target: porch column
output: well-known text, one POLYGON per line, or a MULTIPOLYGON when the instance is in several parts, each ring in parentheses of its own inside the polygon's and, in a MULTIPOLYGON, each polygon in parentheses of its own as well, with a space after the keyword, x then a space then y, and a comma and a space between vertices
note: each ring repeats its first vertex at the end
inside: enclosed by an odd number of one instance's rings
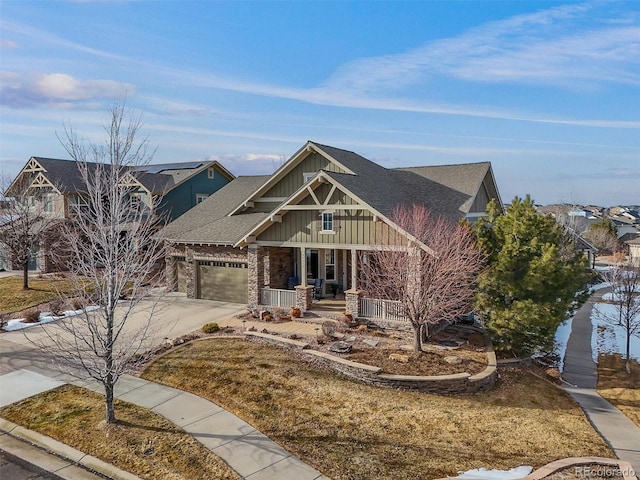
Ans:
POLYGON ((300 285, 307 287, 305 286, 307 286, 306 277, 307 279, 306 264, 306 247, 301 247, 300 250, 301 257, 300 266, 300 285))
POLYGON ((300 308, 301 311, 304 312, 310 309, 312 305, 313 301, 313 286, 301 285, 295 286, 296 298, 296 307, 300 308))
POLYGON ((359 312, 360 303, 359 301, 362 296, 362 292, 358 291, 354 289, 350 289, 345 292, 345 308, 346 312, 351 314, 354 318, 358 318, 360 311, 359 312))
POLYGON ((358 288, 357 283, 357 251, 354 247, 351 250, 351 259, 352 269, 351 273, 352 277, 351 286, 351 290, 357 291, 358 288))
POLYGON ((260 291, 264 286, 264 273, 265 269, 264 260, 264 253, 262 247, 254 244, 248 246, 247 256, 248 266, 248 304, 249 308, 256 308, 260 303, 260 291))
POLYGON ((341 279, 343 294, 347 287, 347 270, 348 272, 347 265, 347 250, 342 250, 342 270, 341 279))

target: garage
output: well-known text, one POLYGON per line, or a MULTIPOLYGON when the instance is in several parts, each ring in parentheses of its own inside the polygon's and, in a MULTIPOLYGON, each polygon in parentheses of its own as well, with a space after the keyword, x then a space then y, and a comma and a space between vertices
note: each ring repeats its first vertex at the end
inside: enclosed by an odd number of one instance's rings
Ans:
POLYGON ((248 270, 246 262, 199 261, 198 260, 197 273, 197 298, 237 303, 247 303, 248 293, 248 270))
POLYGON ((177 280, 177 291, 179 292, 186 293, 186 269, 187 263, 184 257, 176 258, 177 280))

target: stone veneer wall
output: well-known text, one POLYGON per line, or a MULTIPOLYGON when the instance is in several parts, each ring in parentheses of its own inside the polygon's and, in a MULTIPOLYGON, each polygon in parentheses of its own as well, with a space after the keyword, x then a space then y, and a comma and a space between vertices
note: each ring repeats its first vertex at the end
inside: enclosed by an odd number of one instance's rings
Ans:
POLYGON ((260 303, 260 289, 264 287, 265 273, 265 261, 264 263, 265 252, 263 247, 256 245, 251 245, 248 249, 247 253, 248 267, 248 304, 249 308, 256 308, 260 303))
POLYGON ((486 391, 492 388, 497 378, 496 356, 492 348, 488 344, 487 359, 487 366, 484 371, 474 375, 465 372, 453 375, 431 376, 416 376, 384 374, 379 367, 371 366, 348 360, 323 352, 311 350, 307 344, 276 336, 254 332, 246 332, 245 337, 249 340, 277 345, 289 349, 300 350, 303 358, 311 363, 330 368, 341 373, 350 378, 372 385, 427 393, 446 394, 465 394, 486 391))

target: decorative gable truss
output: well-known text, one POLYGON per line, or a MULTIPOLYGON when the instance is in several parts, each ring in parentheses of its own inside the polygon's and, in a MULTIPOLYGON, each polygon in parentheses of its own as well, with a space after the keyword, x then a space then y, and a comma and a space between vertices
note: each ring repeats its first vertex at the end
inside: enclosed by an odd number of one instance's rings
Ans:
POLYGON ((397 249, 407 245, 407 235, 397 229, 394 224, 322 171, 274 210, 235 246, 242 247, 252 244, 264 246, 323 248, 346 248, 371 249, 383 245, 392 245, 397 249))

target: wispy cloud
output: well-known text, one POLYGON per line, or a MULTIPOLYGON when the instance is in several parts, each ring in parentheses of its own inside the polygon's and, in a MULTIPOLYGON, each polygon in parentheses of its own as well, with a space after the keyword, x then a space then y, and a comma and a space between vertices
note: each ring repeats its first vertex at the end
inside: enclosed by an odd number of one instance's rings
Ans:
POLYGON ((608 10, 609 4, 591 3, 558 7, 488 23, 469 30, 458 36, 434 41, 403 53, 355 60, 342 66, 326 81, 325 86, 332 89, 345 89, 362 92, 393 91, 407 85, 425 81, 435 76, 451 77, 470 82, 509 82, 574 87, 577 81, 582 86, 605 82, 640 84, 640 24, 637 18, 629 16, 619 19, 608 10), (587 14, 592 19, 602 15, 599 25, 586 30, 581 24, 587 14))
POLYGON ((105 79, 81 80, 65 73, 42 73, 23 76, 14 72, 0 72, 0 104, 15 108, 31 107, 44 104, 58 108, 72 108, 79 105, 90 106, 90 102, 97 99, 105 99, 116 98, 125 94, 132 94, 136 88, 131 84, 105 79))

